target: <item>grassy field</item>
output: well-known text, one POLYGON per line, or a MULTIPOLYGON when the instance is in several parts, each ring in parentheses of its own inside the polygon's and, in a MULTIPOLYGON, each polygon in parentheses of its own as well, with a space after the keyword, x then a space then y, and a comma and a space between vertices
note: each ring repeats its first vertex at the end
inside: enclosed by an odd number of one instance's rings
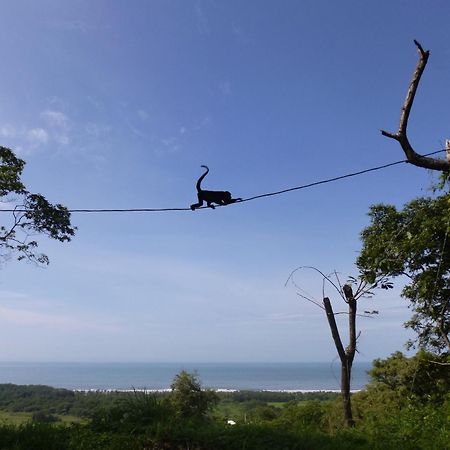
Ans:
POLYGON ((5 411, 0 411, 0 423, 5 424, 10 424, 17 425, 22 424, 30 420, 32 415, 31 413, 20 412, 16 413, 5 411))

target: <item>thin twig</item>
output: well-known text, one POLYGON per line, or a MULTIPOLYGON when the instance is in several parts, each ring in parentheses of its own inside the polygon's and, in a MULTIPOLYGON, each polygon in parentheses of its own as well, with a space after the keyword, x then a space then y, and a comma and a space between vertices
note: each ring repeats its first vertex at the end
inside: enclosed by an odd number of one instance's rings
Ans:
POLYGON ((297 293, 297 297, 298 296, 314 304, 322 309, 326 309, 321 304, 316 301, 309 298, 299 293, 297 293))

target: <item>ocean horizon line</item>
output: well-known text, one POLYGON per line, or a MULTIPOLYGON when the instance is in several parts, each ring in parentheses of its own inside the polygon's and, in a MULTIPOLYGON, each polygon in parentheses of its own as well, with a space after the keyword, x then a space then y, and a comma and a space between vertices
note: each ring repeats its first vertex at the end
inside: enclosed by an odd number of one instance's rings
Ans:
MULTIPOLYGON (((257 364, 270 364, 268 365, 284 364, 288 365, 293 364, 340 364, 339 360, 325 361, 78 361, 72 360, 62 361, 38 360, 34 361, 14 360, 1 360, 0 364, 119 364, 117 365, 126 364, 171 364, 192 365, 199 364, 203 365, 226 364, 233 365, 250 364, 248 365, 257 364)), ((352 362, 355 364, 372 364, 373 360, 360 360, 352 362)))
MULTIPOLYGON (((69 389, 93 390, 152 389, 158 390, 168 388, 179 373, 183 370, 197 375, 203 386, 214 389, 259 390, 282 391, 331 391, 340 388, 340 362, 304 362, 283 363, 275 362, 266 363, 248 362, 230 363, 224 362, 216 363, 148 362, 131 363, 81 362, 0 362, 0 383, 29 384, 36 384, 69 389)), ((369 362, 354 362, 352 373, 353 389, 362 389, 369 380, 368 372, 371 366, 369 362)))

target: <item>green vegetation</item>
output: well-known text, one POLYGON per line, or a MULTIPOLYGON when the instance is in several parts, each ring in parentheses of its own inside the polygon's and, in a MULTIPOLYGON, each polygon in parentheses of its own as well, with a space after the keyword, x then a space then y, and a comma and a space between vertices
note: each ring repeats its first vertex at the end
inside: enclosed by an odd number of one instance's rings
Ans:
POLYGON ((210 390, 202 390, 200 382, 197 376, 190 374, 185 371, 181 371, 175 378, 171 386, 172 394, 169 399, 171 408, 179 418, 196 419, 200 419, 208 415, 212 408, 217 403, 219 399, 216 393, 210 390))
POLYGON ((5 262, 14 255, 18 260, 26 260, 41 264, 48 264, 49 260, 46 255, 37 253, 38 242, 30 237, 41 233, 61 242, 69 242, 74 235, 76 228, 72 227, 70 220, 70 213, 67 208, 60 204, 52 205, 43 195, 31 193, 27 190, 21 179, 22 172, 26 162, 19 158, 8 148, 0 146, 0 202, 9 204, 14 211, 11 215, 9 223, 0 226, 0 262, 5 262))
POLYGON ((5 424, 5 423, 14 425, 18 425, 23 424, 31 420, 31 415, 30 413, 20 412, 16 412, 0 411, 0 423, 5 424))
POLYGON ((148 450, 174 449, 219 450, 353 449, 438 450, 450 449, 450 375, 449 357, 438 357, 422 351, 410 359, 398 352, 385 360, 376 360, 370 373, 371 381, 366 390, 353 394, 356 426, 352 429, 345 429, 340 396, 334 393, 288 393, 247 391, 227 393, 217 393, 202 389, 197 376, 182 371, 174 380, 171 393, 154 394, 135 391, 131 393, 81 393, 41 386, 0 385, 0 449, 23 450, 133 449, 148 450), (229 419, 235 420, 236 425, 226 424, 229 419))
POLYGON ((39 412, 62 416, 72 416, 80 418, 90 418, 97 408, 112 406, 119 397, 123 397, 126 394, 115 393, 108 395, 91 392, 88 393, 76 392, 64 389, 57 389, 46 386, 26 386, 10 384, 0 384, 0 410, 13 413, 20 412, 33 414, 39 412))
POLYGON ((447 242, 450 229, 450 195, 446 194, 433 198, 418 198, 405 205, 401 211, 394 206, 381 204, 372 206, 369 213, 371 224, 362 233, 363 248, 357 262, 359 268, 370 283, 380 276, 393 277, 407 275, 407 282, 401 295, 410 302, 414 313, 406 325, 416 332, 418 346, 434 352, 450 352, 450 247, 447 242))

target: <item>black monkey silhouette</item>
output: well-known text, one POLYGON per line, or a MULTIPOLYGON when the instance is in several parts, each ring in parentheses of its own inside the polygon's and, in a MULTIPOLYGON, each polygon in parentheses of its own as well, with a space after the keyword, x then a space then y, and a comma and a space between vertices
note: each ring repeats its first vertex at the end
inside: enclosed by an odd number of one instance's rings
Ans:
POLYGON ((201 182, 209 172, 209 168, 205 165, 200 166, 207 170, 201 175, 196 184, 198 200, 198 203, 190 205, 191 211, 201 207, 205 201, 208 207, 215 209, 214 203, 221 205, 226 205, 237 202, 242 200, 241 198, 233 199, 229 191, 215 191, 203 190, 201 187, 201 182))

